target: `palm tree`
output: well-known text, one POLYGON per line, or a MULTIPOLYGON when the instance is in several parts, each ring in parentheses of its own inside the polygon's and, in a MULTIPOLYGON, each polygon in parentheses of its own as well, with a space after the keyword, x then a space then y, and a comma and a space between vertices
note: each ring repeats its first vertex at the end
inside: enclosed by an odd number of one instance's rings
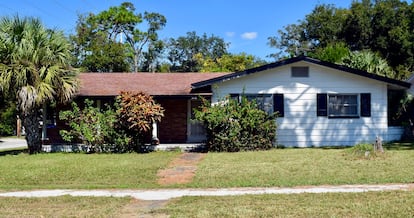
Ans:
POLYGON ((6 96, 16 99, 18 108, 18 112, 26 131, 26 138, 30 154, 36 153, 41 151, 41 144, 39 126, 40 110, 47 104, 53 102, 65 102, 70 101, 77 91, 78 87, 77 72, 70 65, 70 44, 64 36, 62 32, 54 30, 46 29, 42 24, 39 19, 28 17, 22 18, 16 16, 12 18, 8 17, 4 17, 0 19, 0 93, 6 96))
POLYGON ((369 50, 364 50, 362 51, 356 51, 352 52, 347 56, 344 57, 340 63, 346 66, 357 69, 366 71, 370 73, 376 74, 381 76, 385 76, 391 78, 397 77, 394 71, 388 64, 386 60, 381 57, 378 53, 375 53, 369 50))

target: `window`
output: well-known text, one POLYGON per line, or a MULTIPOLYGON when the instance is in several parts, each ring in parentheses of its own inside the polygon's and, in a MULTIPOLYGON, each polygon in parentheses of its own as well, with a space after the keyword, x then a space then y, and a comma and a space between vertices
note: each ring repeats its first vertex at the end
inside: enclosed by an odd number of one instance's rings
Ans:
POLYGON ((371 116, 371 93, 351 94, 327 94, 323 93, 321 94, 317 94, 317 116, 327 116, 331 118, 350 118, 367 117, 371 116))
POLYGON ((291 70, 291 76, 294 77, 309 77, 309 67, 292 67, 291 70))
MULTIPOLYGON (((283 117, 284 115, 284 99, 283 94, 243 94, 249 101, 251 101, 255 100, 259 108, 260 109, 270 114, 274 112, 278 112, 278 117, 283 117)), ((241 99, 241 94, 230 94, 231 98, 237 99, 239 102, 241 99)))
POLYGON ((358 95, 356 94, 329 94, 328 97, 328 116, 335 117, 357 117, 359 116, 358 105, 358 95))

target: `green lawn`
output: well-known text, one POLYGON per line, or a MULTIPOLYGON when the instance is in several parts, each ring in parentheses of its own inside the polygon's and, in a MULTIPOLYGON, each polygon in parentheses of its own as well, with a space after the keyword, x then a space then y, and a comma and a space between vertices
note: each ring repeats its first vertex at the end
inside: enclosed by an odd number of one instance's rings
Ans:
POLYGON ((338 184, 370 184, 393 183, 405 183, 414 182, 414 150, 387 150, 385 154, 373 159, 356 158, 347 152, 350 149, 322 149, 308 148, 306 149, 276 149, 268 151, 232 153, 209 153, 197 170, 195 180, 188 186, 197 187, 246 187, 257 186, 261 187, 276 186, 288 187, 293 186, 311 185, 338 184))
MULTIPOLYGON (((308 185, 313 185, 405 183, 414 182, 414 149, 392 149, 374 159, 356 158, 348 153, 348 149, 324 149, 308 148, 306 149, 275 149, 267 151, 231 153, 208 153, 206 157, 199 165, 193 182, 183 185, 175 185, 166 187, 266 187, 275 186, 286 187, 308 185)), ((25 154, 0 156, 0 189, 6 190, 66 188, 92 189, 123 188, 139 189, 144 188, 160 188, 156 181, 156 175, 158 170, 166 167, 171 160, 179 155, 179 152, 154 152, 147 154, 66 154, 60 153, 32 155, 25 154)))
POLYGON ((156 174, 159 169, 165 168, 172 159, 180 154, 177 152, 155 152, 147 154, 67 154, 61 153, 30 155, 26 154, 0 156, 0 189, 14 190, 23 189, 52 189, 57 188, 62 189, 81 188, 85 189, 106 188, 150 188, 159 187, 156 183, 156 174))
POLYGON ((414 217, 414 192, 405 192, 377 192, 355 193, 338 193, 316 194, 269 195, 252 195, 236 196, 214 197, 185 197, 174 200, 168 204, 166 208, 156 210, 155 212, 168 214, 172 217, 201 217, 205 218, 212 217, 414 217))
MULTIPOLYGON (((141 212, 156 216, 170 215, 174 217, 414 217, 414 191, 392 191, 388 192, 308 194, 211 197, 185 197, 173 200, 163 209, 143 209, 131 198, 56 197, 46 198, 0 198, 0 216, 13 217, 25 216, 34 217, 47 217, 57 215, 67 217, 109 217, 124 214, 126 217, 141 212)), ((384 155, 369 159, 352 156, 348 149, 319 149, 315 148, 299 149, 275 149, 267 151, 232 153, 208 153, 206 157, 199 165, 193 182, 185 185, 177 185, 169 187, 206 187, 293 186, 331 184, 359 184, 410 183, 414 182, 414 150, 412 144, 392 144, 384 155)), ((154 152, 147 154, 71 154, 58 153, 33 155, 4 153, 0 155, 0 191, 34 189, 97 189, 126 188, 133 189, 162 188, 156 182, 157 170, 167 167, 168 163, 180 154, 179 152, 154 152)))
POLYGON ((94 197, 76 197, 64 196, 62 197, 38 198, 10 198, 0 197, 0 217, 117 217, 122 211, 123 207, 131 202, 131 198, 122 198, 104 197, 100 198, 94 197))
POLYGON ((44 198, 0 198, 0 217, 124 217, 130 217, 139 214, 143 217, 164 217, 168 214, 172 217, 201 217, 205 218, 212 217, 414 217, 414 192, 394 191, 396 192, 337 193, 315 194, 269 195, 251 195, 216 197, 184 197, 172 200, 165 206, 155 206, 159 204, 164 205, 164 203, 151 202, 145 203, 129 198, 99 197, 72 197, 68 196, 44 198))

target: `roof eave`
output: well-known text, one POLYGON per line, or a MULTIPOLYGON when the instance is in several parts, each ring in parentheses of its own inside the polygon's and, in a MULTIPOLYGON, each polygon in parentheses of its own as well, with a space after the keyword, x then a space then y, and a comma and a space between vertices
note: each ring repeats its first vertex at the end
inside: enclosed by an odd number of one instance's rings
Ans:
POLYGON ((393 85, 399 86, 403 88, 410 88, 411 84, 407 82, 398 80, 369 73, 364 71, 351 68, 345 66, 332 63, 311 58, 304 56, 300 56, 284 60, 283 60, 269 64, 239 72, 234 73, 227 75, 199 82, 191 84, 192 88, 199 88, 212 85, 218 82, 222 82, 233 79, 241 77, 258 72, 263 71, 285 65, 301 61, 304 61, 320 65, 347 72, 353 74, 384 82, 393 85))

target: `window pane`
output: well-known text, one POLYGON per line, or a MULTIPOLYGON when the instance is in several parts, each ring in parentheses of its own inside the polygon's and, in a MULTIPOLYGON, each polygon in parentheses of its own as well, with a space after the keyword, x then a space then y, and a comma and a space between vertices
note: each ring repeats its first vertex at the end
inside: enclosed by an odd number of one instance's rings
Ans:
POLYGON ((328 103, 329 116, 358 116, 358 95, 354 94, 330 94, 328 98, 329 99, 328 103))
POLYGON ((248 101, 255 101, 257 105, 258 108, 270 114, 273 113, 273 95, 271 94, 245 94, 246 97, 248 101))

